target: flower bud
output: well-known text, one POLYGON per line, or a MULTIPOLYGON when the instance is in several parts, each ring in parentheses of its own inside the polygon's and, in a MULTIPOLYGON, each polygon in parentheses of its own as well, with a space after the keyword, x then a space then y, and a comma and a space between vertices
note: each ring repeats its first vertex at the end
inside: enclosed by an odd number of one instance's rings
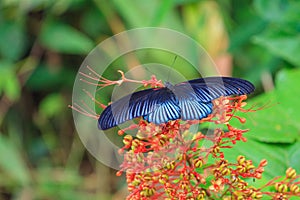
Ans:
POLYGON ((193 137, 192 140, 197 140, 202 138, 205 136, 200 132, 196 133, 193 137))
POLYGON ((187 186, 189 185, 188 182, 189 181, 181 181, 180 184, 181 189, 184 190, 188 190, 189 187, 187 186))
POLYGON ((123 130, 119 130, 118 132, 118 136, 119 134, 120 136, 124 134, 126 132, 123 130))
POLYGON ((296 170, 290 167, 290 169, 289 167, 286 171, 286 177, 289 179, 295 178, 297 174, 296 175, 296 170))
POLYGON ((240 155, 237 157, 238 164, 239 163, 241 166, 246 160, 246 158, 244 156, 240 155))
POLYGON ((146 173, 144 176, 144 180, 147 182, 151 181, 153 177, 152 177, 151 173, 146 173))
POLYGON ((260 162, 259 166, 261 167, 265 167, 267 165, 267 161, 268 160, 264 159, 260 162))
POLYGON ((230 169, 226 168, 225 168, 221 170, 221 174, 224 175, 230 175, 230 171, 231 173, 230 169))
POLYGON ((169 177, 168 175, 164 174, 162 174, 161 176, 160 174, 159 181, 161 184, 164 184, 168 181, 169 177))
POLYGON ((247 171, 246 167, 240 165, 238 166, 237 167, 237 171, 240 173, 245 173, 247 171))
POLYGON ((213 148, 213 153, 219 153, 220 152, 220 148, 221 147, 217 146, 213 148))
POLYGON ((251 196, 253 199, 261 199, 263 196, 262 192, 258 191, 254 191, 251 196))
POLYGON ((300 191, 300 190, 299 186, 295 184, 291 184, 290 187, 290 191, 291 191, 296 194, 297 193, 299 193, 300 191))
POLYGON ((170 169, 174 169, 175 167, 175 162, 174 161, 172 162, 167 162, 166 164, 166 168, 170 170, 170 169))
POLYGON ((124 135, 123 142, 126 146, 131 144, 131 143, 133 139, 134 138, 130 135, 126 135, 125 137, 124 135))
POLYGON ((248 165, 247 168, 246 166, 247 170, 251 170, 255 168, 255 166, 251 164, 252 165, 248 165))
POLYGON ((132 150, 135 150, 137 146, 138 147, 140 145, 140 141, 138 139, 135 139, 132 141, 132 145, 131 146, 132 150))
POLYGON ((202 167, 203 163, 202 159, 200 158, 198 158, 193 161, 194 165, 195 168, 199 168, 202 167))
POLYGON ((275 185, 275 189, 279 192, 284 193, 288 191, 288 186, 286 184, 280 183, 276 183, 275 185))

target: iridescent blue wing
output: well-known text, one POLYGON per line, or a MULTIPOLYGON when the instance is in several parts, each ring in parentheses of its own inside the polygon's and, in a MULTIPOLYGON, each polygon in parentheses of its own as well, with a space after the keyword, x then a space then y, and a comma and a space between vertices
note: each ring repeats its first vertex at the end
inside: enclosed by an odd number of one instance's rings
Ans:
POLYGON ((184 120, 194 120, 198 119, 199 120, 206 117, 211 113, 212 113, 213 105, 211 102, 205 102, 205 103, 197 101, 198 100, 192 99, 181 99, 179 105, 180 105, 181 113, 181 119, 184 120))
POLYGON ((180 109, 181 119, 184 120, 190 120, 201 119, 207 117, 212 111, 213 106, 211 102, 200 102, 198 98, 192 87, 188 84, 186 85, 182 84, 178 84, 173 87, 173 91, 178 100, 180 109))
POLYGON ((104 130, 108 129, 124 122, 143 115, 147 114, 153 110, 153 103, 155 102, 145 101, 149 98, 147 97, 152 95, 154 91, 154 89, 149 89, 145 90, 139 91, 129 95, 125 96, 109 105, 104 110, 101 114, 98 120, 98 128, 104 130))
POLYGON ((249 82, 245 80, 237 78, 227 77, 209 77, 205 78, 196 79, 185 82, 180 83, 174 86, 173 91, 177 98, 179 102, 179 106, 181 110, 181 119, 186 120, 201 119, 207 117, 212 111, 213 107, 212 100, 223 96, 237 95, 248 94, 254 91, 254 86, 249 82))
POLYGON ((177 88, 179 88, 189 90, 191 94, 192 93, 191 88, 192 88, 197 97, 197 100, 201 102, 209 102, 214 99, 221 97, 219 96, 241 95, 245 94, 249 94, 255 90, 255 88, 252 83, 243 79, 236 78, 230 77, 206 77, 208 78, 204 78, 196 79, 192 80, 175 85, 177 90, 177 88))
POLYGON ((202 119, 212 112, 212 100, 222 96, 249 94, 254 91, 254 86, 248 81, 242 79, 227 77, 210 77, 206 78, 203 78, 192 80, 178 84, 174 86, 171 85, 165 88, 149 89, 133 93, 122 98, 111 104, 103 111, 98 120, 98 125, 99 129, 105 130, 134 118, 143 116, 146 121, 158 124, 164 123, 170 120, 180 119, 185 120, 202 119))
POLYGON ((126 96, 114 102, 106 108, 101 114, 98 120, 98 125, 99 129, 105 130, 113 127, 126 121, 130 120, 134 118, 143 116, 147 121, 157 123, 159 122, 162 123, 181 116, 176 115, 177 109, 179 109, 178 104, 176 106, 176 99, 173 93, 167 88, 158 88, 156 89, 149 89, 136 92, 132 94, 126 96), (165 112, 168 108, 171 111, 165 112))
POLYGON ((144 116, 144 119, 150 122, 157 124, 165 123, 171 120, 175 120, 180 118, 180 111, 179 102, 174 93, 167 89, 168 90, 164 93, 158 96, 157 97, 156 102, 157 100, 157 105, 153 111, 148 114, 144 116))

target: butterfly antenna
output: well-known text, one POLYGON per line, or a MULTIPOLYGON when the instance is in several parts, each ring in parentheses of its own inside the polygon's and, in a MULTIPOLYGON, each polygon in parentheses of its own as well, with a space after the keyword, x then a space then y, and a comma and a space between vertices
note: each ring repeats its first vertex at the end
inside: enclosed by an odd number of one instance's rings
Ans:
POLYGON ((168 73, 167 80, 168 83, 169 81, 169 79, 171 74, 171 70, 174 66, 176 60, 178 56, 176 55, 174 58, 174 59, 172 63, 171 68, 168 73))

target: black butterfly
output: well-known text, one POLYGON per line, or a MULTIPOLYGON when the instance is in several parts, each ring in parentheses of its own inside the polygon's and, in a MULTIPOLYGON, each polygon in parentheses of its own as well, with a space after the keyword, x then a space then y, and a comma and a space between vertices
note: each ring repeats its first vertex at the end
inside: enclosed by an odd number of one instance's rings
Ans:
POLYGON ((105 109, 101 114, 98 120, 98 125, 99 129, 104 130, 111 128, 131 119, 142 116, 146 121, 158 124, 166 123, 171 120, 181 119, 184 120, 192 120, 206 118, 212 111, 213 107, 212 100, 224 96, 249 94, 255 90, 253 84, 248 81, 242 79, 229 77, 206 77, 192 80, 174 85, 166 82, 166 87, 148 89, 136 92, 132 94, 125 96, 109 105, 105 109))

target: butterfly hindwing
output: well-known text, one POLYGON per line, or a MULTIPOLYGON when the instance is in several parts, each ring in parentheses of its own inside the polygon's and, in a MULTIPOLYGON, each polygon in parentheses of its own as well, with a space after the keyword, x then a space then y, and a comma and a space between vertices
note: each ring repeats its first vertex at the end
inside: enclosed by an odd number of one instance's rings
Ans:
POLYGON ((213 107, 211 102, 203 102, 199 101, 197 94, 194 91, 192 87, 188 84, 187 85, 180 86, 182 85, 177 86, 173 86, 173 91, 178 99, 179 105, 181 112, 181 119, 184 120, 190 120, 201 119, 207 117, 212 111, 212 107, 213 107))
POLYGON ((164 94, 160 95, 158 98, 157 105, 154 110, 150 113, 144 116, 144 119, 148 121, 148 122, 152 122, 156 124, 166 123, 167 122, 171 120, 175 120, 180 118, 180 109, 178 100, 174 93, 169 90, 169 91, 164 94))
POLYGON ((197 119, 199 120, 206 117, 211 113, 212 113, 213 104, 210 102, 206 103, 197 101, 194 99, 184 99, 180 101, 181 117, 182 120, 193 120, 197 119))

